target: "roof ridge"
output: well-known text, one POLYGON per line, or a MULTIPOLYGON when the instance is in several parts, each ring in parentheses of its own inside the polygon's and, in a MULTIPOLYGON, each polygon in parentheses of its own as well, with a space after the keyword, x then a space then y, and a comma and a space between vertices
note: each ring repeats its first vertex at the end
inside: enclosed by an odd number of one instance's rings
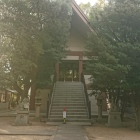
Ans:
POLYGON ((75 1, 76 0, 72 0, 72 2, 76 7, 78 10, 82 15, 88 23, 90 23, 88 18, 81 8, 80 7, 75 1))
POLYGON ((88 18, 79 6, 75 1, 76 0, 72 0, 71 3, 72 7, 75 11, 81 18, 83 21, 88 27, 92 32, 95 32, 91 26, 90 22, 88 18))

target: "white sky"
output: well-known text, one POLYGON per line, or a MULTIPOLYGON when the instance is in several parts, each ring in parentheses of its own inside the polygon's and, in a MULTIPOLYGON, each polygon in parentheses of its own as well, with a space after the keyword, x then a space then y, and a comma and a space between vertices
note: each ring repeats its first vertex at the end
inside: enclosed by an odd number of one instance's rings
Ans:
POLYGON ((90 2, 92 6, 93 5, 99 0, 75 0, 78 4, 82 3, 86 3, 90 2))

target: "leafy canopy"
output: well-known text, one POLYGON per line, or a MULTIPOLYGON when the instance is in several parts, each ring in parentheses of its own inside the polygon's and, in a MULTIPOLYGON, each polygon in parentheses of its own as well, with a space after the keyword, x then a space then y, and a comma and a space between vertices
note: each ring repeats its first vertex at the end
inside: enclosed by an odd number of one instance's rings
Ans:
POLYGON ((40 68, 42 67, 46 67, 45 72, 51 73, 49 71, 52 67, 55 62, 60 60, 61 58, 65 56, 66 41, 70 26, 71 9, 69 5, 66 1, 56 0, 58 1, 42 0, 1 0, 0 3, 0 63, 0 81, 10 82, 13 87, 19 91, 27 89, 28 90, 31 85, 36 82, 36 80, 40 78, 39 74, 44 72, 44 68, 40 68), (41 66, 41 62, 42 64, 46 58, 46 62, 41 66))

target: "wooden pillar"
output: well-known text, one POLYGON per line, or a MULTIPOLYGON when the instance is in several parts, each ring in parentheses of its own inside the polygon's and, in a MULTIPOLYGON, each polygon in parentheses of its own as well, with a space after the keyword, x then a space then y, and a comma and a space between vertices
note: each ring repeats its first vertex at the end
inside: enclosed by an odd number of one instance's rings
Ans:
POLYGON ((79 81, 81 81, 81 74, 83 71, 83 55, 80 55, 79 58, 79 81))
POLYGON ((31 87, 31 91, 30 100, 30 110, 35 110, 35 100, 36 88, 34 83, 31 87))
POLYGON ((56 81, 59 81, 59 63, 56 63, 55 67, 56 75, 56 81))

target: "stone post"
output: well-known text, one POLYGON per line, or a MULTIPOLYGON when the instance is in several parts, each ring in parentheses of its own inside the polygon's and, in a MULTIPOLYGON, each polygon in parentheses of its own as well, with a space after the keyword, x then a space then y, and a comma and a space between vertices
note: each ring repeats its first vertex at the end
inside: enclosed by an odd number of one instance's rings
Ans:
POLYGON ((19 108, 17 112, 17 115, 15 120, 15 124, 13 125, 17 125, 22 126, 31 124, 29 122, 29 99, 28 98, 24 98, 22 102, 21 104, 20 102, 19 108))
POLYGON ((101 94, 98 94, 96 97, 98 109, 98 116, 97 120, 99 121, 102 120, 102 102, 103 98, 101 94))
POLYGON ((0 102, 1 104, 2 93, 0 93, 0 102))
POLYGON ((42 98, 40 96, 36 96, 35 99, 35 105, 36 109, 35 116, 36 119, 40 119, 40 110, 41 102, 42 98))
POLYGON ((98 112, 98 119, 102 119, 102 99, 97 99, 98 112))
POLYGON ((108 124, 106 124, 110 127, 120 127, 121 125, 121 119, 120 114, 122 114, 118 111, 114 102, 112 98, 112 100, 111 107, 108 118, 108 124))

